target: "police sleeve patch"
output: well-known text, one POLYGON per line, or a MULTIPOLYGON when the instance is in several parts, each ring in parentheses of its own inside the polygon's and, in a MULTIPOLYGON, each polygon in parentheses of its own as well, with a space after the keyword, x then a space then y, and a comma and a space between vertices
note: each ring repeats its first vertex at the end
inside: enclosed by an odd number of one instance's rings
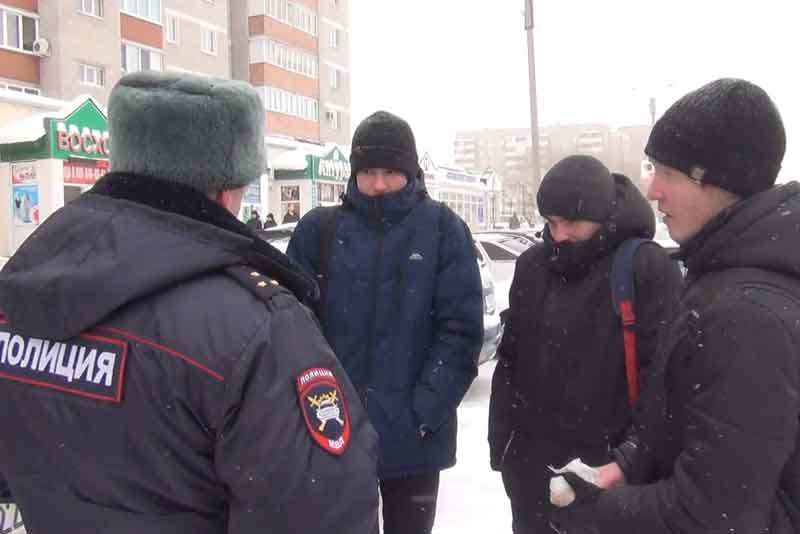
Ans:
POLYGON ((308 430, 315 441, 325 450, 334 455, 342 455, 346 450, 349 444, 351 431, 350 418, 345 398, 333 372, 327 368, 315 367, 303 371, 297 378, 296 383, 299 402, 308 430))
POLYGON ((33 387, 43 388, 90 399, 115 403, 122 401, 127 346, 125 342, 87 333, 65 341, 56 341, 19 335, 10 329, 7 320, 0 318, 0 380, 7 380, 33 387))

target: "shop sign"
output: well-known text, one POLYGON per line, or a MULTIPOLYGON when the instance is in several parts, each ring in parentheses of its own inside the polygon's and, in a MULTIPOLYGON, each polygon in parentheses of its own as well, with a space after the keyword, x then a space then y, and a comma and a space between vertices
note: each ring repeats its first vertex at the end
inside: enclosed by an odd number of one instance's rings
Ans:
POLYGON ((447 171, 446 177, 448 180, 461 182, 474 183, 478 181, 478 177, 473 175, 462 173, 457 172, 453 172, 447 171))
POLYGON ((350 163, 346 161, 325 160, 321 159, 318 166, 318 175, 321 177, 330 177, 341 180, 347 180, 350 176, 350 163))
POLYGON ((334 147, 329 154, 322 158, 318 158, 316 173, 318 179, 330 179, 344 181, 349 179, 351 171, 350 162, 341 152, 338 148, 334 147))
POLYGON ((108 172, 108 161, 74 160, 63 162, 63 183, 66 185, 89 186, 94 185, 102 176, 108 172))
POLYGON ((100 158, 108 158, 110 154, 110 142, 107 119, 91 100, 88 100, 65 119, 61 120, 53 119, 51 123, 52 152, 54 158, 65 159, 76 156, 95 159, 100 158))

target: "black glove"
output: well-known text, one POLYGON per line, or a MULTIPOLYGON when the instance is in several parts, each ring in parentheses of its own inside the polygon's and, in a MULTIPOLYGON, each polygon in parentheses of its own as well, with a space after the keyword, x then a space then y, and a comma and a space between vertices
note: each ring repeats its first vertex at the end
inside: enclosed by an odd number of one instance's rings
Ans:
POLYGON ((581 520, 587 510, 587 506, 592 504, 603 490, 597 486, 586 481, 574 473, 568 472, 562 475, 572 488, 576 496, 575 500, 568 506, 561 508, 553 508, 550 519, 550 526, 557 532, 561 534, 601 534, 590 524, 581 520))

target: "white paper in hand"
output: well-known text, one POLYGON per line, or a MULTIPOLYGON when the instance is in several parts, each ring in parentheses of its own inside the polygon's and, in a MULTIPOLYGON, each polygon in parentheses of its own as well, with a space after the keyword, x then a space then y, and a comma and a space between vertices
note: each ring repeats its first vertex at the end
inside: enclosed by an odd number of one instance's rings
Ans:
MULTIPOLYGON (((566 507, 574 501, 576 496, 572 488, 562 475, 550 478, 550 500, 553 505, 559 507, 566 507)), ((555 468, 552 466, 548 466, 551 471, 559 475, 568 472, 572 472, 584 480, 592 484, 596 484, 598 473, 596 469, 584 464, 580 458, 575 458, 562 468, 555 468)))

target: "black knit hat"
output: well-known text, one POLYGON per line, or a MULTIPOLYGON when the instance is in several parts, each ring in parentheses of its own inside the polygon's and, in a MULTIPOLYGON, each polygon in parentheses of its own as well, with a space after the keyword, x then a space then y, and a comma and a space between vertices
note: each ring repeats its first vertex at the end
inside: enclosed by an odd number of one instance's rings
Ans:
POLYGON ((537 201, 540 214, 544 216, 557 216, 572 220, 589 220, 597 222, 606 222, 611 214, 614 197, 614 181, 608 168, 596 158, 586 155, 573 155, 562 159, 546 173, 542 180, 537 196, 537 201))
POLYGON ((764 90, 745 80, 727 78, 717 80, 689 93, 674 103, 654 125, 645 152, 653 160, 678 170, 699 182, 711 184, 744 197, 770 188, 775 182, 784 156, 786 141, 784 126, 776 106, 764 90))
POLYGON ((352 176, 356 175, 359 171, 368 168, 383 168, 402 171, 408 179, 414 179, 421 174, 414 136, 409 124, 404 120, 386 111, 377 111, 362 121, 356 129, 353 138, 350 159, 352 176))

